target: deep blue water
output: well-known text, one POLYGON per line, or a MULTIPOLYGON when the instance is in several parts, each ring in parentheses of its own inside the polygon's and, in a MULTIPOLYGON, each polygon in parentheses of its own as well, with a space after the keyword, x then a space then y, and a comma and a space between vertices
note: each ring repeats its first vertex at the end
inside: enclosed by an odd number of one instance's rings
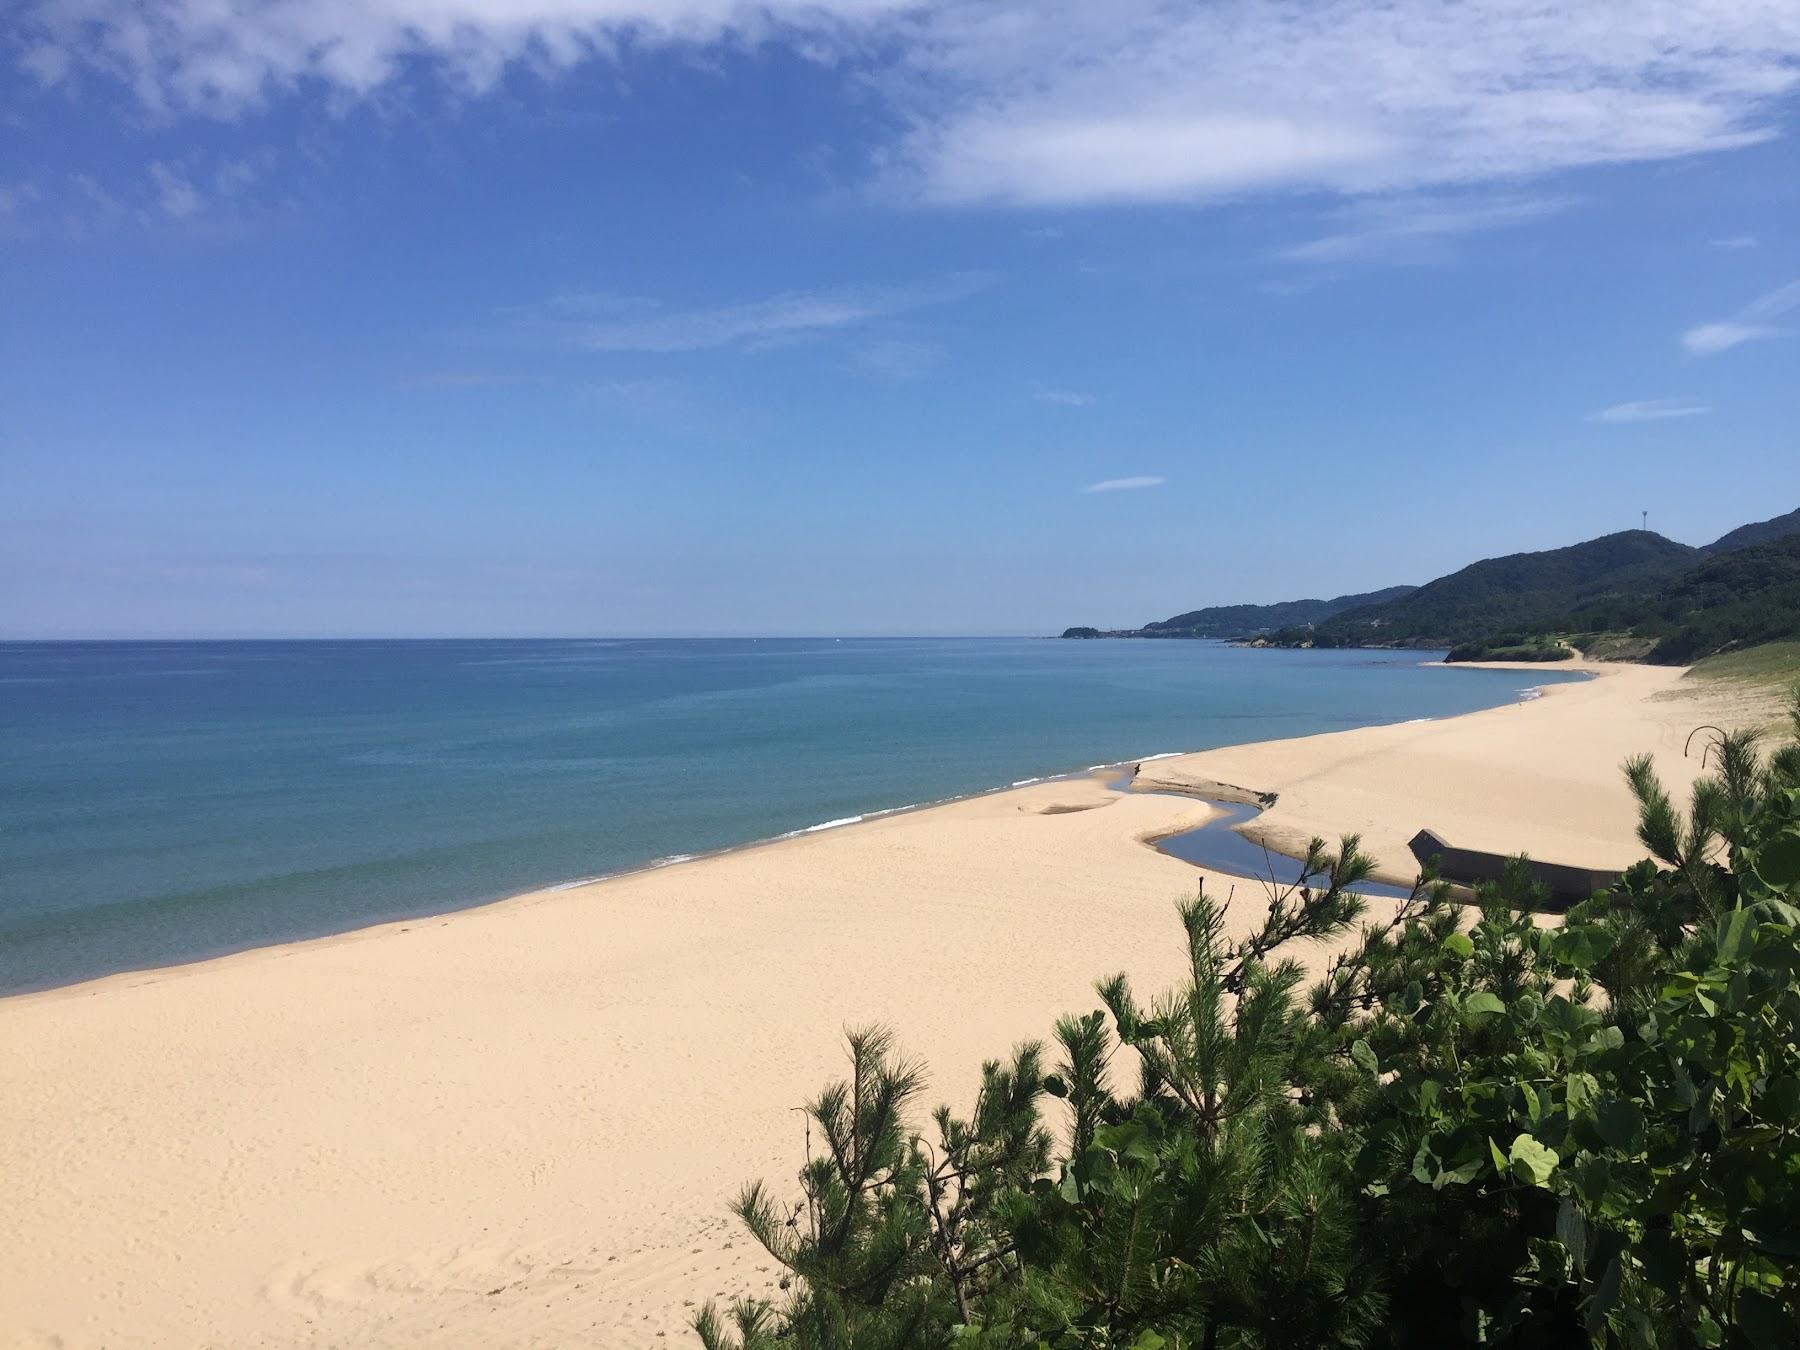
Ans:
POLYGON ((0 643, 0 991, 18 991, 472 904, 530 888, 767 837, 815 824, 1138 756, 1474 710, 1516 698, 1523 686, 1568 676, 1421 668, 1422 653, 1246 651, 1201 641, 758 640, 135 643, 0 643))

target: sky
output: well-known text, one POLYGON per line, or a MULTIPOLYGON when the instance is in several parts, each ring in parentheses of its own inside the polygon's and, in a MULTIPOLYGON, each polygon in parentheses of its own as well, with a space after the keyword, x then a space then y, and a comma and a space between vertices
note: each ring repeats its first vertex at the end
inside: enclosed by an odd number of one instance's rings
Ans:
POLYGON ((1045 633, 1076 623, 1126 627, 1202 605, 1326 596, 1430 579, 1483 556, 1562 545, 1640 524, 1693 544, 1800 505, 1800 0, 1460 0, 1188 0, 925 0, 23 0, 0 26, 0 637, 886 634, 1045 633))

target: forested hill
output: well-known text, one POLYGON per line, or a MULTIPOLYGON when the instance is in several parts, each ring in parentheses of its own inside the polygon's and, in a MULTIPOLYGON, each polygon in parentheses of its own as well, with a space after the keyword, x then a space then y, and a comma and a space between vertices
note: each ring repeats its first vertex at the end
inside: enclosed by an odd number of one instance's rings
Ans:
POLYGON ((1148 635, 1206 637, 1235 637, 1298 625, 1320 623, 1348 610, 1397 600, 1415 591, 1416 587, 1403 585, 1368 593, 1340 596, 1329 600, 1307 599, 1264 605, 1242 604, 1197 609, 1146 625, 1143 631, 1148 635))
POLYGON ((1579 606, 1618 594, 1640 594, 1690 569, 1703 556, 1700 550, 1648 531, 1634 529, 1559 549, 1483 560, 1434 581, 1394 601, 1352 609, 1314 627, 1310 640, 1318 646, 1391 645, 1441 645, 1510 629, 1533 629, 1552 623, 1579 606))
POLYGON ((1738 527, 1702 549, 1702 553, 1719 554, 1750 547, 1757 544, 1771 543, 1800 532, 1800 508, 1779 517, 1738 527))
POLYGON ((1655 663, 1684 664, 1719 651, 1800 636, 1800 529, 1772 542, 1710 554, 1694 568, 1644 596, 1599 602, 1576 611, 1557 627, 1566 632, 1628 632, 1656 643, 1646 658, 1655 663))
POLYGON ((1626 531, 1562 548, 1484 559, 1426 584, 1327 600, 1201 608, 1132 630, 1069 629, 1064 636, 1255 638, 1257 645, 1330 647, 1367 646, 1455 647, 1452 659, 1500 655, 1541 659, 1569 655, 1568 643, 1663 661, 1688 661, 1730 647, 1800 636, 1800 510, 1732 530, 1704 547, 1692 547, 1644 530, 1626 531), (1610 639, 1596 648, 1587 638, 1603 635, 1610 639))

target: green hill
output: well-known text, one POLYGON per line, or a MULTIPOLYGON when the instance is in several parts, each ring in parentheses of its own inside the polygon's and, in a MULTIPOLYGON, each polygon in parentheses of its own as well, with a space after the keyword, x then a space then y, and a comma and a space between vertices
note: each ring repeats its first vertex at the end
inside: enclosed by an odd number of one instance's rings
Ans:
MULTIPOLYGON (((1551 625, 1577 607, 1614 595, 1641 594, 1693 566, 1701 551, 1647 531, 1635 529, 1563 548, 1483 560, 1432 582, 1396 600, 1349 610, 1314 628, 1310 638, 1314 646, 1396 645, 1439 646, 1511 630, 1532 631, 1551 625)), ((1302 639, 1300 634, 1282 633, 1283 640, 1302 639)))
POLYGON ((1575 612, 1566 623, 1567 629, 1626 629, 1657 642, 1647 659, 1656 663, 1685 664, 1714 653, 1800 636, 1800 531, 1775 541, 1717 554, 1633 604, 1589 607, 1575 612))
POLYGON ((1390 602, 1404 597, 1418 588, 1403 585, 1368 593, 1340 596, 1329 600, 1307 599, 1264 605, 1246 604, 1201 608, 1148 624, 1141 631, 1147 636, 1230 638, 1299 625, 1320 623, 1350 609, 1390 602))
POLYGON ((1568 655, 1567 640, 1611 657, 1677 663, 1762 642, 1800 635, 1800 510, 1735 529, 1702 548, 1691 547, 1642 529, 1622 532, 1566 547, 1481 560, 1420 587, 1401 586, 1367 594, 1266 605, 1217 606, 1189 611, 1133 630, 1069 629, 1064 636, 1228 638, 1264 634, 1258 645, 1336 647, 1451 647, 1453 660, 1498 656, 1514 659, 1557 659, 1568 655))
POLYGON ((1800 532, 1800 508, 1779 517, 1738 527, 1700 550, 1707 554, 1719 554, 1775 541, 1800 532))

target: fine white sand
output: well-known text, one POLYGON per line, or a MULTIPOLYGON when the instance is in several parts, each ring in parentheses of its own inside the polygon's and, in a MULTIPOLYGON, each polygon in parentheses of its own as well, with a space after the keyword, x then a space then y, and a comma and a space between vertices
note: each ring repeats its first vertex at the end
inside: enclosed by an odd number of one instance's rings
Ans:
MULTIPOLYGON (((1681 801, 1700 770, 1705 740, 1697 737, 1686 754, 1688 736, 1702 721, 1765 721, 1766 709, 1745 693, 1689 680, 1681 668, 1580 664, 1595 675, 1589 681, 1545 686, 1534 699, 1459 717, 1237 746, 1146 763, 1137 780, 1139 788, 1205 789, 1218 783, 1278 797, 1244 832, 1276 848, 1300 852, 1315 834, 1334 844, 1341 833, 1357 832, 1387 878, 1409 883, 1417 871, 1406 842, 1421 828, 1429 828, 1455 846, 1499 852, 1527 851, 1542 860, 1597 867, 1623 867, 1645 855, 1635 836, 1636 810, 1620 768, 1633 753, 1654 752, 1661 777, 1681 801)), ((1505 666, 1520 671, 1526 689, 1532 667, 1505 666)))
MULTIPOLYGON (((842 1026, 883 1020, 934 1069, 931 1095, 965 1107, 981 1061, 1048 1031, 1057 1014, 1093 1008, 1092 980, 1123 968, 1142 989, 1172 982, 1182 957, 1173 901, 1196 886, 1197 872, 1142 842, 1202 822, 1209 808, 1178 797, 1116 793, 1094 779, 1047 783, 485 908, 0 1001, 0 1344, 68 1346, 519 1345, 637 1347, 681 1341, 695 1300, 772 1288, 773 1272, 724 1209, 741 1182, 760 1176, 789 1191, 804 1139, 796 1106, 839 1071, 842 1026)), ((1462 718, 1218 751, 1148 764, 1143 778, 1183 785, 1213 779, 1281 795, 1264 822, 1279 835, 1358 831, 1400 873, 1412 830, 1428 823, 1458 842, 1604 866, 1636 856, 1618 761, 1649 748, 1679 786, 1698 765, 1680 756, 1688 727, 1724 714, 1678 685, 1678 672, 1624 669, 1524 704, 1462 718)), ((1241 884, 1233 921, 1251 923, 1241 884)))

